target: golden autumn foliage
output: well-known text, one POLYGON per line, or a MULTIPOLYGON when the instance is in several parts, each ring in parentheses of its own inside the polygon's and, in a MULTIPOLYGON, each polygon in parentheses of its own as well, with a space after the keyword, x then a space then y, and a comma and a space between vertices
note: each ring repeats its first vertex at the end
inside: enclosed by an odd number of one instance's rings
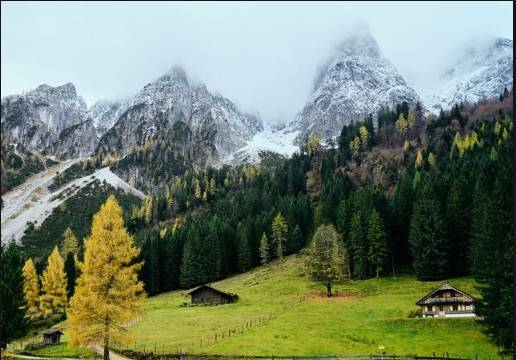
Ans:
POLYGON ((53 250, 48 259, 48 264, 41 277, 41 285, 42 294, 40 298, 40 304, 41 314, 43 318, 47 317, 54 314, 64 314, 67 306, 67 277, 64 268, 64 262, 56 246, 53 250))
POLYGON ((85 345, 93 341, 100 341, 104 343, 105 353, 109 346, 109 342, 113 340, 123 341, 128 339, 128 335, 125 325, 143 312, 143 304, 146 298, 142 282, 138 280, 138 271, 143 264, 133 262, 139 253, 139 249, 135 247, 133 238, 128 232, 124 225, 122 209, 117 202, 114 196, 110 196, 100 210, 93 218, 91 236, 85 239, 84 245, 85 249, 83 262, 78 262, 81 272, 67 313, 70 331, 71 346, 85 345))
POLYGON ((69 253, 76 255, 78 251, 79 246, 77 237, 75 235, 72 230, 68 227, 63 234, 63 243, 62 247, 61 252, 63 258, 66 259, 69 253))
POLYGON ((31 320, 34 320, 39 318, 41 314, 39 306, 40 288, 39 281, 33 261, 29 258, 25 263, 23 270, 23 275, 24 279, 23 290, 24 294, 25 304, 26 317, 31 320))
POLYGON ((418 150, 416 156, 415 163, 415 167, 417 168, 421 167, 423 160, 423 158, 421 150, 418 150))

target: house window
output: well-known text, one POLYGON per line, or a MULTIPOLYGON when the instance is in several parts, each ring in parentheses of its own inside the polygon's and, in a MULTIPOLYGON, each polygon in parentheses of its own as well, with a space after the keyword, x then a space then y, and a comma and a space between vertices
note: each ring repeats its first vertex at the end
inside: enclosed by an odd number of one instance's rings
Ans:
POLYGON ((439 306, 439 311, 441 312, 445 311, 444 310, 443 306, 439 306))
POLYGON ((427 306, 427 311, 431 312, 432 310, 432 306, 427 306))
POLYGON ((453 305, 453 311, 458 311, 458 305, 453 305))

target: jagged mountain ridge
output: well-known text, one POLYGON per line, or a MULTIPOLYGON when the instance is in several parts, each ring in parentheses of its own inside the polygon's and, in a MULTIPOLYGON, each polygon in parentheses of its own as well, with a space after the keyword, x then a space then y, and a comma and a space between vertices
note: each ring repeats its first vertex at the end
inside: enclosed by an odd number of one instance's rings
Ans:
POLYGON ((258 114, 243 113, 233 102, 221 95, 210 93, 203 83, 192 84, 183 69, 176 67, 147 86, 132 98, 121 101, 100 100, 87 109, 84 100, 77 95, 74 85, 70 83, 55 87, 42 85, 26 94, 9 96, 2 99, 2 144, 20 143, 30 149, 65 159, 81 157, 93 152, 99 143, 102 149, 124 155, 128 154, 137 147, 156 137, 158 132, 171 127, 177 121, 185 122, 191 129, 195 139, 214 145, 207 150, 210 162, 225 156, 246 144, 254 134, 263 129, 263 124, 258 114))
POLYGON ((399 103, 406 102, 412 105, 420 101, 418 94, 408 86, 403 78, 389 60, 383 56, 378 45, 372 36, 366 31, 349 37, 339 44, 333 56, 319 71, 316 77, 314 90, 303 109, 299 112, 289 127, 300 132, 296 139, 297 143, 304 141, 311 133, 318 133, 323 140, 333 139, 339 135, 343 125, 363 119, 370 113, 374 114, 382 107, 395 105, 399 103))
POLYGON ((147 86, 134 97, 113 126, 100 140, 98 148, 109 152, 116 151, 123 156, 150 140, 155 139, 160 131, 171 128, 175 122, 181 121, 188 125, 194 136, 213 145, 215 150, 210 156, 215 160, 225 156, 243 146, 257 132, 263 130, 263 125, 259 115, 244 113, 231 101, 219 95, 214 95, 209 92, 204 84, 195 84, 190 81, 183 69, 176 67, 147 86))

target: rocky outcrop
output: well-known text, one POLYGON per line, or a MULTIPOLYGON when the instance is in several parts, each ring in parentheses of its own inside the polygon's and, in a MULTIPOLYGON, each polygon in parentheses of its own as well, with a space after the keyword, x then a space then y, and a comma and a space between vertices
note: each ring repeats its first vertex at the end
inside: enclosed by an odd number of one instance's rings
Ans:
POLYGON ((316 77, 313 92, 303 109, 298 114, 289 127, 300 132, 295 141, 299 142, 304 141, 310 133, 318 133, 324 141, 339 136, 343 125, 363 119, 371 112, 374 116, 381 107, 392 106, 404 102, 414 104, 420 100, 416 92, 408 86, 391 62, 383 56, 376 42, 368 32, 352 35, 339 44, 334 55, 319 71, 316 77))
POLYGON ((19 143, 28 149, 44 152, 51 152, 53 145, 63 130, 69 127, 83 122, 86 111, 86 105, 83 99, 77 95, 74 84, 68 83, 61 86, 53 87, 46 85, 42 85, 23 95, 8 96, 1 99, 1 114, 2 144, 13 143, 19 143))
POLYGON ((93 119, 89 119, 78 124, 73 125, 61 131, 58 138, 54 143, 50 149, 51 154, 56 154, 56 156, 61 159, 80 158, 89 154, 94 151, 98 143, 98 139, 96 135, 96 130, 93 124, 93 119))

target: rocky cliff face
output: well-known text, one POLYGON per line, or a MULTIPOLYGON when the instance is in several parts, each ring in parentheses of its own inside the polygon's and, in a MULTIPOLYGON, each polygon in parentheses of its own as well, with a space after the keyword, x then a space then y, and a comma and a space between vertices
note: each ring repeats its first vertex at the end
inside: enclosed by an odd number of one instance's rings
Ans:
POLYGON ((244 113, 231 101, 219 95, 214 95, 209 92, 204 84, 193 84, 188 78, 183 69, 177 67, 146 86, 130 102, 127 108, 120 116, 112 128, 100 139, 99 149, 109 152, 117 151, 120 155, 124 156, 158 136, 160 132, 171 128, 177 122, 182 121, 189 127, 193 137, 214 146, 213 159, 220 158, 245 145, 247 140, 250 140, 255 133, 263 129, 262 123, 259 116, 244 113))
POLYGON ((83 99, 77 95, 74 85, 69 83, 58 87, 42 85, 24 95, 7 96, 1 100, 1 113, 2 143, 19 143, 28 149, 51 153, 53 145, 63 130, 69 127, 83 122, 86 109, 86 105, 83 99))
POLYGON ((128 100, 120 101, 101 100, 93 104, 90 108, 86 114, 86 119, 90 119, 93 121, 93 125, 96 131, 96 136, 99 138, 107 132, 116 122, 120 116, 127 108, 128 104, 128 100))
POLYGON ((511 89, 513 80, 513 41, 505 38, 498 38, 482 46, 471 48, 452 66, 442 74, 438 87, 425 97, 425 104, 429 110, 438 113, 441 109, 448 109, 457 103, 466 102, 473 103, 485 98, 497 96, 503 92, 505 87, 511 89))
POLYGON ((49 152, 56 155, 59 159, 68 159, 84 157, 94 151, 98 143, 96 132, 92 119, 89 119, 78 124, 73 125, 61 131, 58 138, 49 149, 49 152))
POLYGON ((295 141, 300 142, 307 138, 309 134, 318 133, 324 141, 339 135, 343 125, 365 118, 370 113, 375 114, 382 106, 392 106, 405 101, 412 105, 421 100, 416 92, 409 87, 390 61, 383 56, 376 42, 369 33, 355 34, 341 42, 332 58, 321 68, 316 77, 313 92, 302 111, 298 113, 295 119, 289 126, 293 130, 301 131, 295 141))

